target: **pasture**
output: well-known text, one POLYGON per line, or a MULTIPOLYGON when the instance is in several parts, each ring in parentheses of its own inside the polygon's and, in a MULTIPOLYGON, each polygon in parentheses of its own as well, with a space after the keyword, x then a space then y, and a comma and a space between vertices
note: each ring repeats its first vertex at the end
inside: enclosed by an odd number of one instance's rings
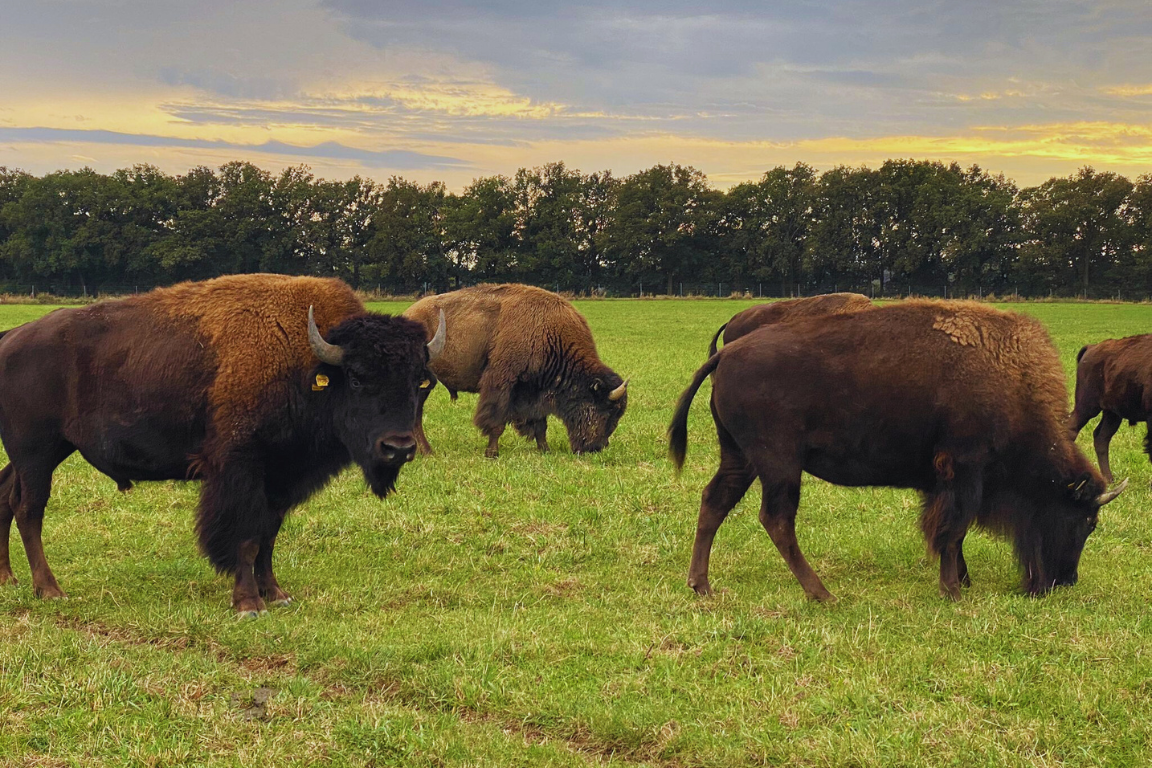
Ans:
MULTIPOLYGON (((1129 491, 1104 510, 1082 558, 1079 584, 1039 600, 1022 597, 1011 547, 980 533, 964 546, 974 583, 958 604, 943 601, 919 531, 917 496, 911 492, 840 488, 806 477, 796 529, 805 553, 839 603, 809 603, 756 518, 760 492, 755 485, 718 534, 710 570, 716 597, 699 599, 685 584, 700 493, 715 468, 717 452, 705 385, 692 410, 686 473, 674 480, 664 433, 674 405, 720 324, 753 301, 580 301, 605 362, 630 380, 628 411, 604 454, 571 456, 562 425, 549 421, 550 455, 508 430, 497 461, 483 458, 484 439, 470 423, 475 394, 453 403, 439 387, 428 402, 425 430, 437 453, 406 466, 395 495, 380 503, 353 468, 289 518, 277 544, 277 575, 296 602, 254 621, 236 621, 230 607, 231 579, 216 576, 196 549, 192 527, 198 484, 142 483, 126 495, 75 455, 59 469, 45 521, 44 548, 69 600, 34 600, 23 550, 13 529, 13 564, 21 585, 0 588, 0 765, 622 765, 1105 765, 1146 763, 1152 755, 1152 512, 1142 428, 1122 427, 1111 445, 1115 475, 1133 478, 1129 491)), ((1072 391, 1074 355, 1082 343, 1152 330, 1152 306, 1037 304, 1013 307, 1043 319, 1062 353, 1072 391)), ((3 306, 0 328, 44 314, 49 307, 3 306)), ((1079 439, 1090 457, 1092 422, 1079 439)), ((376 304, 379 311, 401 311, 404 304, 376 304)))

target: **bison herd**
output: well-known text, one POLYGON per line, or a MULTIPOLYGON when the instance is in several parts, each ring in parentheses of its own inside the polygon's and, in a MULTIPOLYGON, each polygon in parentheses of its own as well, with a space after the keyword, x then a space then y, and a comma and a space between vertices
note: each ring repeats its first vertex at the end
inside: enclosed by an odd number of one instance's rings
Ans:
MULTIPOLYGON (((126 299, 62 309, 0 335, 0 434, 10 463, 0 471, 0 584, 15 583, 9 560, 10 526, 15 519, 30 565, 34 593, 44 598, 64 595, 45 558, 40 530, 55 468, 75 451, 125 491, 137 480, 201 480, 196 529, 201 549, 218 571, 234 576, 233 608, 245 617, 290 600, 273 573, 273 548, 285 515, 354 463, 378 497, 393 491, 403 464, 432 449, 422 427, 425 402, 438 381, 451 393, 478 392, 474 424, 488 440, 485 456, 497 458, 499 439, 508 425, 547 451, 547 417, 563 422, 573 454, 603 450, 628 406, 628 382, 600 360, 588 324, 569 302, 548 291, 521 285, 485 285, 421 299, 397 318, 368 312, 352 290, 336 279, 239 274, 166 288, 126 299)), ((1120 424, 1152 418, 1152 340, 1137 337, 1087 346, 1078 355, 1075 409, 1069 418, 1064 376, 1054 345, 1039 321, 970 302, 908 301, 880 308, 857 294, 834 294, 752 307, 722 326, 677 406, 669 429, 670 453, 678 470, 686 457, 688 412, 698 388, 711 377, 711 410, 720 447, 720 464, 703 493, 687 582, 698 593, 709 594, 708 560, 715 533, 756 479, 761 483, 760 521, 808 597, 834 599, 800 551, 795 531, 803 471, 837 485, 915 488, 922 496, 921 529, 940 566, 940 592, 955 600, 970 580, 962 543, 973 524, 1011 540, 1028 595, 1077 582, 1080 555, 1101 508, 1122 493, 1127 481, 1109 491, 1108 443, 1120 424), (1098 471, 1073 443, 1081 428, 1103 410, 1095 435, 1098 471)))

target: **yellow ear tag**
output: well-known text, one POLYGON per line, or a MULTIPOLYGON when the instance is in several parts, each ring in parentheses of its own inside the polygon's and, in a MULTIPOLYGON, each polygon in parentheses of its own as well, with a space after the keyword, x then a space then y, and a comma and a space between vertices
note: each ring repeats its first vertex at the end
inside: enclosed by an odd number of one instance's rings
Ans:
POLYGON ((425 389, 429 387, 431 385, 431 381, 428 379, 426 379, 421 382, 420 387, 421 389, 425 389))
POLYGON ((329 385, 329 378, 325 375, 321 374, 317 374, 314 382, 311 387, 312 391, 321 391, 329 385))

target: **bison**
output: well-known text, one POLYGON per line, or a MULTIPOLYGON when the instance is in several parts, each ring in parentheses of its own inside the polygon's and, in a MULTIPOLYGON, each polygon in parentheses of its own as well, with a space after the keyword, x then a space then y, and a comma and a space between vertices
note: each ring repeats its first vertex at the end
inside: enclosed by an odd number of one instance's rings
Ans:
POLYGON ((818 296, 780 301, 753 306, 737 314, 720 327, 712 339, 709 349, 709 356, 715 355, 721 334, 726 345, 760 327, 797 318, 818 315, 839 314, 873 308, 873 304, 866 296, 854 293, 834 293, 818 296))
POLYGON ((287 512, 322 488, 337 472, 355 461, 378 498, 392 491, 402 465, 413 457, 415 420, 420 390, 430 385, 428 365, 445 343, 443 320, 430 343, 423 326, 403 318, 368 313, 349 287, 338 280, 270 275, 236 275, 198 283, 184 283, 122 300, 59 310, 0 337, 0 435, 11 462, 0 471, 0 584, 14 582, 8 548, 11 521, 15 519, 30 563, 34 592, 43 598, 64 596, 45 558, 41 541, 42 520, 55 468, 75 450, 125 491, 138 480, 203 480, 196 526, 201 550, 219 572, 235 575, 232 605, 242 615, 258 615, 270 603, 290 601, 273 574, 272 557, 276 537, 287 512))
MULTIPOLYGON (((484 456, 496 458, 499 438, 510 422, 521 435, 535 440, 540 451, 547 451, 547 415, 557 416, 566 427, 573 453, 595 452, 605 448, 627 406, 627 382, 600 360, 587 322, 566 300, 548 291, 526 285, 508 284, 504 285, 481 285, 421 299, 403 313, 430 329, 442 311, 452 332, 443 352, 430 368, 454 400, 458 391, 479 392, 479 400, 473 422, 489 440, 484 456)), ((416 436, 421 453, 432 452, 418 417, 416 436)))
POLYGON ((924 500, 920 523, 931 552, 940 558, 940 591, 958 600, 961 584, 971 584, 961 545, 971 524, 1011 537, 1023 574, 1023 589, 1031 595, 1076 582, 1081 551, 1096 523, 1098 510, 1122 492, 1124 485, 1108 492, 1100 475, 1070 439, 1064 421, 1067 396, 1059 358, 1039 321, 967 302, 914 301, 865 312, 809 318, 754 332, 726 346, 699 369, 681 397, 670 427, 670 453, 678 472, 685 458, 689 406, 705 378, 713 374, 711 406, 720 444, 720 466, 703 493, 688 582, 698 593, 709 594, 708 565, 711 546, 718 527, 757 477, 764 491, 759 519, 808 596, 818 600, 833 599, 800 551, 794 530, 802 472, 845 486, 877 485, 920 490, 924 500))
POLYGON ((1109 443, 1124 419, 1133 425, 1142 420, 1150 427, 1145 439, 1145 450, 1152 456, 1152 378, 1152 334, 1107 340, 1082 347, 1077 354, 1077 368, 1074 410, 1068 420, 1073 440, 1089 421, 1103 411, 1100 421, 1093 433, 1093 440, 1101 474, 1111 482, 1112 476, 1109 460, 1109 443))

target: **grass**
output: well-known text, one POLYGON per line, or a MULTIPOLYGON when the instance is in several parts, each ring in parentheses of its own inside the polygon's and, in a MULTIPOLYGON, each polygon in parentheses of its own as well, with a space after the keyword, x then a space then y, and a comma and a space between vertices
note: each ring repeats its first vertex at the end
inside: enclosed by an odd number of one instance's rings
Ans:
MULTIPOLYGON (((1123 428, 1113 441, 1113 468, 1133 486, 1107 509, 1087 546, 1077 586, 1038 600, 1021 597, 1010 547, 983 535, 970 536, 965 550, 975 583, 958 605, 943 601, 918 531, 915 494, 882 489, 848 490, 805 478, 797 534, 813 566, 840 601, 832 606, 808 602, 756 519, 756 487, 719 531, 712 560, 713 599, 699 599, 684 585, 700 492, 716 467, 715 437, 703 392, 692 412, 688 461, 683 478, 674 480, 663 435, 674 404, 719 324, 751 301, 582 302, 605 361, 631 379, 629 410, 607 452, 586 458, 570 455, 561 425, 551 421, 551 455, 508 432, 496 462, 482 458, 484 440, 470 423, 474 394, 453 404, 439 388, 428 405, 427 433, 438 453, 403 470, 397 496, 377 502, 351 470, 290 517, 277 546, 278 576, 297 602, 253 622, 237 622, 229 609, 230 587, 196 552, 192 531, 197 485, 145 482, 126 495, 75 455, 58 470, 44 535, 48 557, 70 600, 34 600, 19 538, 11 543, 20 586, 0 588, 0 765, 664 765, 1122 765, 1148 763, 1152 737, 1149 486, 1152 470, 1141 449, 1142 430, 1123 428)), ((1017 304, 1048 324, 1070 375, 1081 344, 1146 331, 1152 323, 1152 305, 1017 304)), ((0 328, 27 321, 50 307, 0 306, 0 328)), ((1090 451, 1090 426, 1080 443, 1090 451)))

